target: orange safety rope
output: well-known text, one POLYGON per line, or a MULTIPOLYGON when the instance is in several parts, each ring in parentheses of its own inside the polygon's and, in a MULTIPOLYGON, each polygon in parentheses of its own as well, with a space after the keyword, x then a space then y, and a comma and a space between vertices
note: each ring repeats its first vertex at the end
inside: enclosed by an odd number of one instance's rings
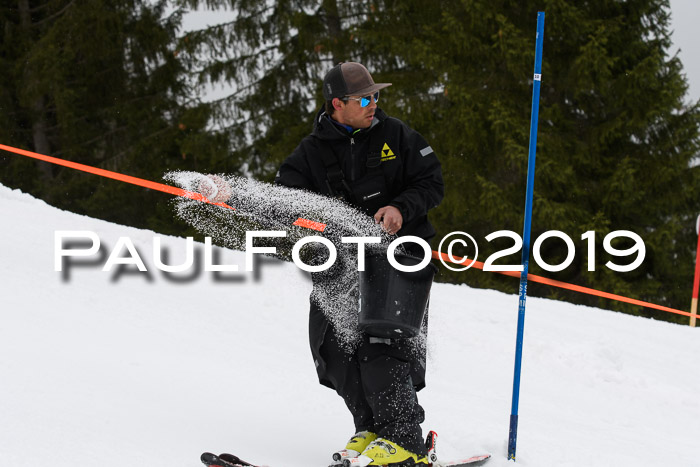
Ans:
MULTIPOLYGON (((66 160, 12 147, 6 145, 0 144, 0 149, 17 154, 37 159, 77 170, 120 181, 167 193, 173 195, 187 198, 230 209, 235 209, 224 203, 214 203, 200 193, 188 191, 183 189, 139 178, 66 160)), ((327 225, 300 218, 293 225, 298 225, 322 232, 327 225)))
MULTIPOLYGON (((527 280, 582 293, 620 301, 644 307, 652 308, 672 313, 688 316, 693 316, 691 313, 647 302, 589 288, 563 282, 528 273, 527 280)), ((456 264, 460 264, 467 259, 455 256, 453 262, 447 254, 434 251, 432 257, 435 259, 441 259, 456 264)), ((520 278, 520 272, 512 271, 493 271, 505 275, 520 278)), ((484 263, 475 260, 472 266, 483 270, 484 263)))
MULTIPOLYGON (((115 172, 36 153, 0 144, 0 149, 10 152, 108 178, 183 197, 231 209, 235 209, 224 203, 213 203, 200 193, 185 190, 175 187, 115 172)), ((697 318, 699 315, 614 294, 546 278, 538 275, 528 274, 528 280, 578 292, 633 304, 640 306, 697 318)), ((300 218, 292 224, 323 232, 327 225, 306 219, 300 218)), ((453 262, 446 254, 433 251, 431 256, 436 259, 442 258, 447 261, 460 265, 464 258, 456 257, 453 262)), ((502 274, 514 277, 520 277, 520 273, 513 271, 496 271, 502 274)), ((483 270, 483 262, 474 261, 473 267, 483 270)))
POLYGON ((171 194, 213 204, 219 205, 233 209, 229 206, 222 203, 213 203, 201 194, 184 190, 179 188, 131 176, 70 161, 8 146, 0 144, 0 149, 10 152, 67 167, 77 170, 120 181, 171 194))

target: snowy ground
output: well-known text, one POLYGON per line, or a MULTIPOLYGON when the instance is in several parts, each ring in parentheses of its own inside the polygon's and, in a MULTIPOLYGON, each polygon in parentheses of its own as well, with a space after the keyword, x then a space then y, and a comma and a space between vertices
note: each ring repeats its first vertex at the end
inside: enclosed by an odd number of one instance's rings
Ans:
MULTIPOLYGON (((0 186, 1 237, 0 374, 0 466, 197 467, 201 451, 231 451, 244 458, 278 467, 323 467, 352 432, 351 420, 341 400, 333 392, 318 385, 307 344, 307 299, 311 283, 294 265, 266 260, 257 265, 256 274, 199 272, 176 279, 153 268, 154 232, 138 230, 60 211, 19 192, 0 186), (89 257, 90 265, 71 266, 63 273, 54 271, 54 236, 58 230, 89 230, 98 234, 105 257, 89 257), (101 268, 121 236, 131 239, 150 272, 102 272, 101 268)), ((697 361, 700 350, 700 330, 552 301, 528 298, 517 463, 523 466, 698 466, 697 445, 700 434, 700 377, 697 361)), ((440 433, 439 453, 446 459, 487 451, 495 455, 490 466, 505 466, 512 383, 517 296, 437 283, 432 294, 428 387, 418 395, 428 414, 424 426, 440 433)), ((186 247, 183 239, 161 237, 171 265, 183 260, 186 247)), ((243 264, 243 254, 222 251, 220 262, 243 264)))

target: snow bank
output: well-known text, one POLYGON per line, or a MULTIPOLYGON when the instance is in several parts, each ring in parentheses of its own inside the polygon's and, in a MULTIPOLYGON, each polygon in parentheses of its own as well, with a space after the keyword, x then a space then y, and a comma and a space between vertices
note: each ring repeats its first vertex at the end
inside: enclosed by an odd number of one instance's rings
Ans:
MULTIPOLYGON (((76 465, 193 467, 202 451, 231 451, 244 458, 278 467, 324 466, 352 432, 351 419, 339 397, 317 384, 306 336, 310 280, 292 264, 268 259, 259 262, 254 273, 213 273, 165 274, 152 267, 153 237, 159 237, 172 265, 185 258, 185 240, 113 224, 61 211, 18 191, 0 186, 0 207, 3 217, 1 265, 0 332, 0 460, 2 465, 31 466, 50 460, 52 467, 72 467, 76 465), (58 230, 94 231, 100 239, 102 256, 74 260, 63 273, 54 271, 54 239, 58 230), (120 237, 129 237, 150 270, 145 274, 132 267, 104 272, 100 269, 120 237)), ((700 425, 699 375, 696 360, 700 352, 699 330, 550 300, 528 298, 517 463, 524 466, 699 466, 695 449, 700 425)), ((424 428, 439 432, 439 453, 446 459, 487 451, 494 455, 491 466, 505 466, 517 315, 517 284, 514 278, 513 295, 438 283, 432 291, 427 388, 418 395, 428 414, 424 428)), ((243 265, 243 253, 216 249, 218 262, 243 265)))

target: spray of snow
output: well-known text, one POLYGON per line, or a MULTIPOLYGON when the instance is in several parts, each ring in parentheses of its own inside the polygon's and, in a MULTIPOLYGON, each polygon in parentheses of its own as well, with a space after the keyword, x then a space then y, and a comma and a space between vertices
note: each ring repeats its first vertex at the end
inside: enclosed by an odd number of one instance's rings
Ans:
MULTIPOLYGON (((274 185, 236 176, 219 174, 230 186, 232 195, 227 202, 234 210, 179 197, 173 201, 176 215, 218 243, 233 249, 244 250, 246 231, 261 230, 286 230, 286 238, 275 238, 273 243, 277 250, 277 257, 291 262, 292 246, 301 238, 321 233, 292 224, 299 218, 327 224, 322 236, 332 241, 336 248, 338 255, 332 267, 322 272, 312 273, 313 287, 310 300, 319 307, 332 325, 340 343, 346 351, 352 352, 360 341, 361 334, 358 328, 358 294, 357 248, 355 244, 341 243, 341 237, 380 237, 381 243, 365 245, 366 254, 385 254, 389 244, 395 237, 384 232, 373 218, 339 200, 303 190, 274 185)), ((189 191, 200 192, 200 185, 209 184, 207 176, 196 172, 177 171, 167 173, 163 178, 189 191)), ((313 243, 302 248, 300 257, 306 264, 315 265, 326 263, 329 251, 323 246, 313 243)), ((425 332, 413 339, 419 351, 425 348, 425 332)))

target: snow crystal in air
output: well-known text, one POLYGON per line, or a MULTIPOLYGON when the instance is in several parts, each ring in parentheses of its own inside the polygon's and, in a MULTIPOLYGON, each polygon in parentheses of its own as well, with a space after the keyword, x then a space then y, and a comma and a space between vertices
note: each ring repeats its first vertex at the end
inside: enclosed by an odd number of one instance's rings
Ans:
MULTIPOLYGON (((340 242, 342 237, 380 237, 381 243, 365 245, 366 254, 385 254, 389 244, 395 237, 384 232, 373 218, 339 200, 303 190, 270 184, 235 176, 218 174, 218 176, 230 185, 232 194, 226 203, 235 209, 231 209, 186 198, 178 197, 173 201, 176 215, 222 246, 238 250, 245 250, 245 231, 280 230, 286 231, 286 238, 256 239, 255 246, 276 246, 277 252, 276 257, 290 261, 292 248, 297 241, 308 236, 323 236, 335 244, 338 255, 333 266, 325 271, 312 273, 313 285, 311 301, 321 309, 333 327, 339 341, 347 351, 352 351, 360 340, 361 334, 358 328, 358 297, 357 245, 340 242), (326 224, 323 233, 293 224, 300 218, 326 224)), ((208 183, 206 175, 188 171, 167 172, 164 178, 191 192, 199 192, 201 183, 208 183)), ((310 265, 325 263, 329 250, 316 242, 302 247, 300 256, 303 262, 310 265)), ((425 332, 415 339, 418 348, 425 346, 425 332)))

